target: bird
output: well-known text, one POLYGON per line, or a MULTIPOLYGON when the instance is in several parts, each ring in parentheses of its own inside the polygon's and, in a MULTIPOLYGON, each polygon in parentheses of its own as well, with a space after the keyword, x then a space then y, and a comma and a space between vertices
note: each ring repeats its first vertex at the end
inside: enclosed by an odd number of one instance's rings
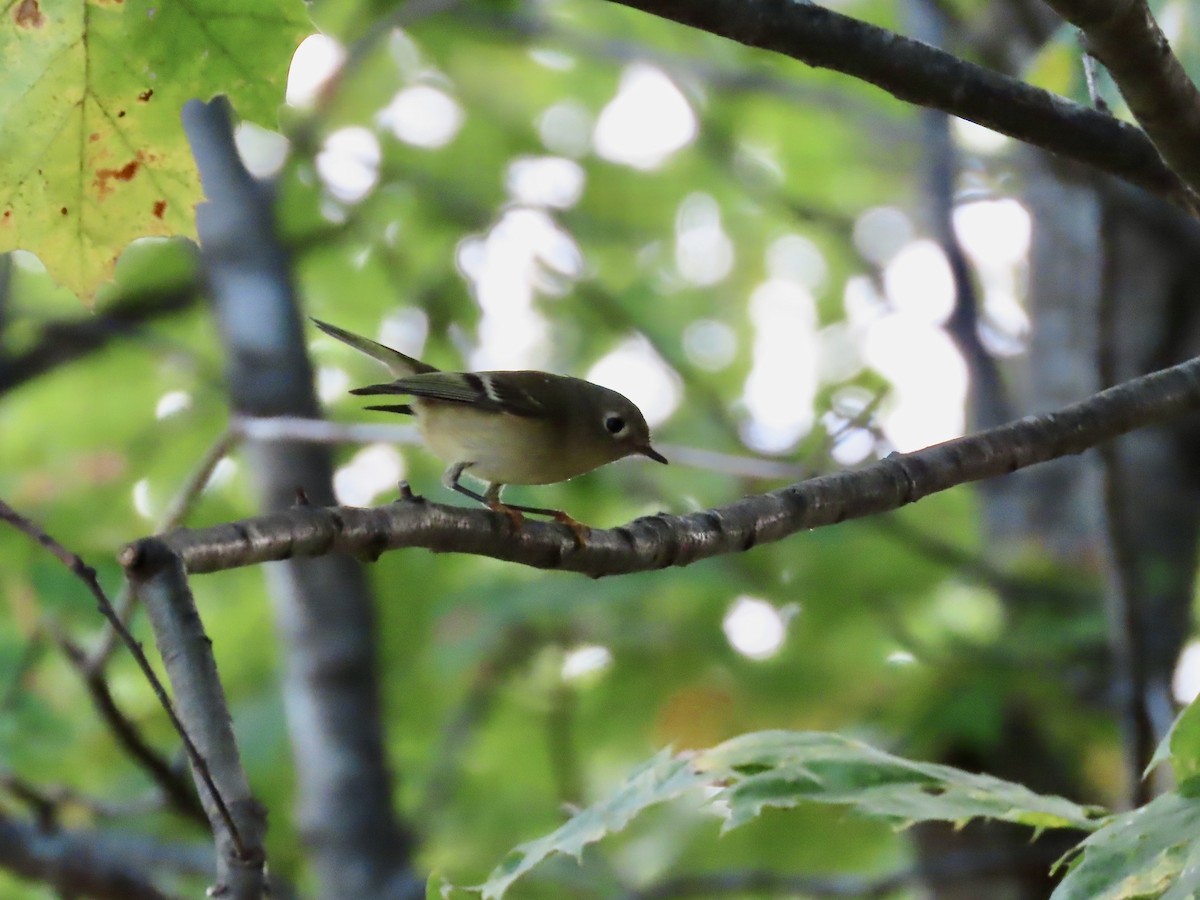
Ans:
POLYGON ((562 510, 505 504, 500 497, 505 485, 539 485, 561 482, 627 456, 640 455, 665 465, 669 461, 651 445, 650 429, 640 409, 623 394, 582 379, 533 370, 513 371, 447 372, 370 339, 314 318, 310 320, 324 333, 383 364, 395 379, 350 390, 351 395, 401 395, 407 402, 364 407, 370 410, 412 415, 427 447, 447 465, 441 481, 445 486, 509 517, 515 529, 523 526, 523 513, 547 516, 568 526, 582 544, 589 529, 562 510), (466 474, 487 484, 482 494, 459 482, 466 474))

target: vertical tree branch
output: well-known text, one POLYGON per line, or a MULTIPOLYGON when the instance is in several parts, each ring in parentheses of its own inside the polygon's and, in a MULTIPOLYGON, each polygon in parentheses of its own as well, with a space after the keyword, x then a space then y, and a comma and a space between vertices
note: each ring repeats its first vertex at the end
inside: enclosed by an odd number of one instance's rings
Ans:
MULTIPOLYGON (((285 651, 284 699, 299 783, 299 823, 325 896, 369 898, 424 896, 424 883, 411 872, 415 839, 393 817, 391 780, 386 763, 374 637, 375 619, 362 567, 350 557, 334 555, 316 559, 297 559, 269 567, 268 577, 285 651)), ((239 415, 317 417, 318 407, 287 255, 275 233, 270 187, 251 178, 237 156, 228 104, 221 97, 207 105, 194 100, 184 107, 183 119, 208 199, 197 208, 197 229, 216 322, 228 355, 228 377, 232 406, 239 415)), ((318 505, 332 502, 332 463, 328 447, 290 441, 250 442, 246 449, 264 509, 274 512, 292 505, 298 486, 318 505)))

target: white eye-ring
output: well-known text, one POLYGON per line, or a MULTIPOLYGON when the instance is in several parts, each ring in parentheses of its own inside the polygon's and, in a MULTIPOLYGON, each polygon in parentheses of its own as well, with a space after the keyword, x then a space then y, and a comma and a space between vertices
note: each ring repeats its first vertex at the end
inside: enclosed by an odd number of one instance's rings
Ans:
POLYGON ((619 435, 627 429, 627 423, 623 417, 615 414, 609 414, 604 421, 604 425, 607 431, 614 436, 619 435))

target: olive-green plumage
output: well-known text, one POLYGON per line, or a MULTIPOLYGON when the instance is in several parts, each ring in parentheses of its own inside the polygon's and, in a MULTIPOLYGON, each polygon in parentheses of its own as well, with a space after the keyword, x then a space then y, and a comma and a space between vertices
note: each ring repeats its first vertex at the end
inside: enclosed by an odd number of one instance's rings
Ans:
POLYGON ((640 454, 665 464, 667 460, 650 445, 649 429, 639 409, 622 394, 581 379, 536 371, 444 372, 376 342, 314 319, 320 330, 385 364, 395 381, 355 389, 351 393, 362 395, 399 395, 408 398, 405 403, 367 408, 412 414, 430 450, 449 465, 444 481, 452 488, 500 509, 499 490, 505 484, 546 484, 565 480, 626 456, 640 454), (483 497, 457 484, 463 472, 490 483, 483 497))

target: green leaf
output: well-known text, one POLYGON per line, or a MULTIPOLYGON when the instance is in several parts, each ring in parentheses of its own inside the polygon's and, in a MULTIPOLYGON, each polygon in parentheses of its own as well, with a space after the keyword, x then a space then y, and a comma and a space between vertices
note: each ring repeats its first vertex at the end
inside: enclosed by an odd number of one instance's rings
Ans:
POLYGON ((769 731, 739 736, 699 756, 697 767, 727 776, 732 782, 720 798, 731 806, 726 828, 735 827, 759 815, 764 807, 792 807, 804 801, 850 805, 863 814, 906 824, 924 821, 964 822, 981 817, 1028 825, 1036 829, 1070 827, 1091 830, 1099 826, 1095 811, 1059 797, 1038 795, 1025 787, 990 776, 970 773, 944 765, 907 760, 838 734, 769 731))
POLYGON ((242 116, 273 122, 291 55, 308 25, 302 4, 294 0, 272 0, 250 6, 225 0, 198 0, 184 4, 112 0, 14 0, 0 21, 0 148, 0 252, 18 248, 36 253, 56 280, 79 295, 90 296, 110 275, 123 247, 140 236, 193 234, 193 205, 201 198, 198 178, 179 121, 181 107, 188 98, 227 93, 242 116))
POLYGON ((608 798, 581 812, 550 834, 516 847, 478 888, 486 900, 499 899, 515 880, 554 853, 566 853, 578 858, 584 847, 624 828, 636 816, 648 807, 676 797, 705 782, 705 778, 697 773, 688 761, 665 750, 643 764, 608 798))
POLYGON ((1200 729, 1200 704, 1194 701, 1180 712, 1167 735, 1160 743, 1147 767, 1147 775, 1165 760, 1170 760, 1179 792, 1187 796, 1194 796, 1200 793, 1200 729))
POLYGON ((578 857, 584 847, 624 828, 641 811, 701 786, 722 789, 713 796, 729 806, 727 829, 759 816, 765 807, 793 807, 804 801, 850 805, 866 816, 907 824, 923 821, 965 822, 973 818, 984 817, 1028 825, 1036 829, 1070 827, 1091 830, 1100 826, 1096 811, 1058 797, 1038 795, 1020 785, 942 765, 906 760, 837 734, 769 731, 743 735, 702 753, 675 756, 663 750, 636 770, 610 797, 585 810, 547 836, 518 846, 478 889, 489 900, 500 899, 515 880, 554 853, 567 853, 578 857))
POLYGON ((1159 797, 1139 809, 1116 816, 1082 843, 1071 869, 1052 895, 1052 900, 1118 900, 1151 896, 1182 900, 1193 897, 1200 891, 1200 842, 1195 838, 1200 832, 1200 801, 1172 792, 1159 797))

